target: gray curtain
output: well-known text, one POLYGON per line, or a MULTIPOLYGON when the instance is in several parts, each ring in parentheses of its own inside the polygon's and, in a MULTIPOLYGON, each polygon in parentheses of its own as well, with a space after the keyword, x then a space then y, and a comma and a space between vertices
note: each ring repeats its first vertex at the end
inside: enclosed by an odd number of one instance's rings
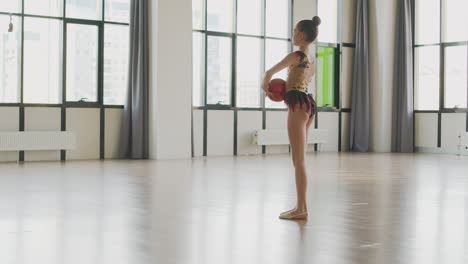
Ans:
POLYGON ((369 114, 369 48, 368 27, 369 23, 368 6, 368 0, 357 0, 356 25, 356 45, 354 57, 354 65, 352 89, 351 115, 350 132, 350 150, 356 152, 367 152, 369 148, 369 114))
POLYGON ((394 77, 392 123, 392 152, 414 152, 414 145, 413 102, 413 52, 412 29, 412 11, 411 0, 398 0, 396 38, 395 66, 394 77))
POLYGON ((130 48, 129 61, 128 86, 126 102, 124 108, 124 116, 121 134, 121 148, 120 153, 122 158, 141 159, 147 159, 149 155, 148 108, 148 75, 149 71, 148 66, 149 51, 148 24, 148 0, 132 0, 130 8, 130 48))

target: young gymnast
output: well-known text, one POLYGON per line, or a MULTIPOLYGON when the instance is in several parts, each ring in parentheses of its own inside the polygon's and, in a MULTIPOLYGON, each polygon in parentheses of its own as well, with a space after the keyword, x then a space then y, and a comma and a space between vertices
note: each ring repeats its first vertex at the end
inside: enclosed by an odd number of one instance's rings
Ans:
POLYGON ((289 139, 291 147, 292 159, 295 170, 295 177, 297 197, 296 207, 280 214, 279 218, 293 220, 307 219, 308 214, 306 201, 307 181, 305 162, 305 156, 307 136, 317 110, 315 101, 310 93, 308 93, 308 86, 316 70, 315 60, 308 57, 310 46, 316 40, 318 33, 318 27, 321 22, 320 17, 316 16, 311 20, 302 20, 295 26, 293 37, 293 45, 297 46, 299 50, 289 54, 281 61, 266 72, 263 79, 262 87, 266 95, 270 95, 268 88, 269 82, 274 74, 288 67, 288 76, 286 82, 286 93, 284 97, 284 101, 288 106, 288 118, 287 122, 289 139))

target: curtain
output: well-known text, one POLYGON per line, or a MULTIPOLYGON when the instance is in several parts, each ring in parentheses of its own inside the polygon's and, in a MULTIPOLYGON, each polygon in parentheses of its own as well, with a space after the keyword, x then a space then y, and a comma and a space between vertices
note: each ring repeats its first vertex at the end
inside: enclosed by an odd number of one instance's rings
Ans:
POLYGON ((370 131, 369 118, 370 115, 369 110, 369 40, 368 36, 369 32, 368 25, 369 25, 368 4, 368 0, 357 0, 356 25, 356 44, 354 56, 354 64, 351 105, 350 136, 350 151, 357 152, 367 152, 369 148, 369 135, 370 131))
POLYGON ((414 152, 414 125, 413 121, 414 117, 413 94, 413 52, 412 29, 412 11, 411 0, 398 0, 396 38, 395 67, 394 76, 392 122, 392 152, 414 152))
POLYGON ((141 159, 148 159, 149 155, 148 101, 148 94, 149 80, 148 76, 149 70, 149 61, 148 12, 148 0, 132 0, 130 8, 130 46, 129 59, 128 86, 126 102, 124 108, 124 114, 121 135, 121 145, 120 153, 122 158, 141 159))

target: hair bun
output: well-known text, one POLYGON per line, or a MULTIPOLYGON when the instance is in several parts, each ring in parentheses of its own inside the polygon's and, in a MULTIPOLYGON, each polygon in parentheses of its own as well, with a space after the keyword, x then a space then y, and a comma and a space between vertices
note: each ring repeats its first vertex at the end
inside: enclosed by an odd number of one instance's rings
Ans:
POLYGON ((318 26, 321 24, 321 20, 320 17, 316 16, 315 15, 312 19, 312 23, 315 24, 313 25, 317 27, 318 26))

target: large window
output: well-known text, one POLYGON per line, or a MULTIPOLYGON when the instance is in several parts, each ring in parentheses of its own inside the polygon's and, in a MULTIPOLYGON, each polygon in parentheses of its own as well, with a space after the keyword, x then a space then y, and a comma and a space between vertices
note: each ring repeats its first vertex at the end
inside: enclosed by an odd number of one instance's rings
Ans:
POLYGON ((322 22, 319 28, 317 55, 316 88, 316 93, 315 93, 317 105, 320 107, 339 107, 338 103, 339 87, 338 76, 339 78, 339 60, 340 48, 339 25, 338 8, 340 0, 318 0, 317 4, 318 8, 318 14, 322 22))
POLYGON ((62 101, 62 75, 61 71, 62 59, 61 49, 62 43, 62 28, 63 24, 61 20, 53 19, 29 17, 24 17, 24 63, 23 67, 24 75, 24 82, 23 86, 24 98, 24 103, 46 103, 57 104, 62 101))
MULTIPOLYGON (((265 70, 278 62, 291 51, 291 0, 193 0, 193 106, 226 107, 238 107, 259 108, 263 107, 276 108, 284 108, 285 104, 272 102, 264 97, 261 87, 261 79, 265 70)), ((274 78, 286 78, 286 70, 277 74, 274 78)))
MULTIPOLYGON (((20 77, 21 63, 20 59, 21 49, 21 36, 20 32, 12 32, 10 33, 5 30, 0 33, 0 103, 7 102, 16 103, 20 101, 20 95, 21 91, 20 86, 20 77)), ((8 25, 10 22, 10 18, 5 15, 0 15, 0 25, 8 25)), ((19 17, 12 17, 12 24, 19 25, 20 21, 19 17)))
POLYGON ((415 110, 430 110, 441 111, 449 109, 467 109, 467 66, 468 56, 467 52, 468 38, 468 17, 465 12, 468 8, 468 2, 464 0, 415 0, 415 44, 414 48, 415 62, 414 68, 415 90, 415 110))
POLYGON ((10 0, 0 2, 0 103, 49 104, 57 104, 70 103, 74 104, 121 105, 125 102, 128 66, 128 29, 130 0, 10 0), (8 30, 11 22, 12 30, 8 30))

